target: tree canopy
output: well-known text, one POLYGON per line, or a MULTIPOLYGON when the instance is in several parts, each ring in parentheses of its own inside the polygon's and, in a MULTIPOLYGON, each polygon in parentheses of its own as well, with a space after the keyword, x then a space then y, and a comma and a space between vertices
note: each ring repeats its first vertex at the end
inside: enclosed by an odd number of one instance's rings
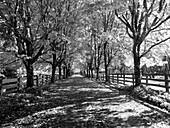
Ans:
MULTIPOLYGON (((151 62, 156 64, 161 63, 161 57, 165 56, 169 56, 167 46, 169 47, 168 41, 170 38, 169 34, 170 27, 169 20, 170 18, 169 1, 163 0, 155 1, 157 0, 119 0, 121 1, 113 0, 90 0, 86 1, 80 0, 33 0, 10 0, 2 0, 0 3, 0 41, 0 55, 3 56, 1 60, 1 67, 14 63, 18 63, 24 65, 27 72, 27 86, 30 87, 33 85, 33 72, 37 66, 34 65, 51 65, 51 74, 55 75, 56 72, 62 75, 61 69, 66 74, 76 67, 75 64, 90 75, 98 74, 101 70, 105 70, 106 79, 108 74, 108 69, 112 68, 117 70, 114 72, 121 72, 126 68, 133 69, 136 77, 136 81, 139 81, 136 85, 140 84, 140 68, 150 60, 156 60, 151 62), (10 56, 6 61, 5 56, 10 56), (158 47, 162 50, 158 52, 158 47)), ((52 78, 51 82, 54 82, 54 76, 52 78)))

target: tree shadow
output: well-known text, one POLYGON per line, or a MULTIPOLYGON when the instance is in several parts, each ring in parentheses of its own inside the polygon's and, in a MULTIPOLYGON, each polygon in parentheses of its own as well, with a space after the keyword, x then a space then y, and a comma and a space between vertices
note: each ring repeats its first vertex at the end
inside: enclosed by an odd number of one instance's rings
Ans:
MULTIPOLYGON (((48 98, 49 103, 50 102, 59 100, 58 101, 60 102, 59 104, 60 106, 68 104, 81 104, 84 102, 100 102, 100 104, 113 103, 113 104, 116 102, 124 102, 128 100, 128 98, 123 98, 119 97, 122 95, 125 96, 124 94, 120 94, 120 92, 116 90, 112 90, 108 89, 85 78, 79 77, 81 78, 71 78, 66 81, 62 81, 56 82, 56 84, 52 86, 51 87, 50 91, 44 95, 48 98), (61 102, 59 101, 62 101, 62 104, 61 102)), ((52 103, 56 103, 58 102, 54 102, 52 103)))
MULTIPOLYGON (((122 118, 118 116, 121 113, 125 113, 128 111, 117 112, 119 111, 111 111, 108 109, 94 109, 88 110, 81 108, 83 109, 78 109, 74 106, 69 106, 71 107, 67 107, 59 108, 64 110, 64 113, 59 113, 59 112, 51 114, 45 113, 47 114, 43 114, 43 116, 39 116, 34 123, 34 126, 39 126, 40 128, 49 127, 55 128, 57 127, 70 128, 74 127, 75 128, 106 128, 123 127, 127 128, 134 127, 148 127, 153 125, 156 123, 165 121, 166 117, 164 117, 164 116, 154 112, 153 110, 149 111, 145 111, 141 113, 139 114, 141 115, 133 115, 129 116, 126 118, 122 118)), ((33 124, 29 125, 26 126, 33 126, 33 124)))
POLYGON ((154 123, 163 121, 163 117, 167 117, 165 115, 158 113, 153 110, 143 111, 139 113, 134 111, 130 106, 125 106, 130 104, 133 100, 129 96, 114 89, 110 90, 110 88, 104 87, 98 83, 94 82, 82 77, 73 77, 75 78, 70 78, 66 80, 62 80, 57 82, 50 87, 49 91, 45 92, 43 95, 45 98, 41 103, 35 106, 36 110, 31 112, 31 116, 28 116, 24 118, 26 120, 20 119, 13 121, 12 125, 18 124, 21 126, 26 126, 31 127, 35 126, 44 128, 45 127, 55 127, 53 128, 59 127, 68 128, 72 127, 77 128, 94 128, 130 127, 138 127, 149 126, 154 123))

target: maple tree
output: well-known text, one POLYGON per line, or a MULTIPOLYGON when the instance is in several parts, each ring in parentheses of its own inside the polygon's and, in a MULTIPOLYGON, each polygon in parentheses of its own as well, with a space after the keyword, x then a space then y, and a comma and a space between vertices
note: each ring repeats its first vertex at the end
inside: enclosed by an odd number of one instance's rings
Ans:
POLYGON ((55 6, 55 12, 53 13, 59 14, 54 18, 56 19, 60 19, 55 22, 56 29, 52 31, 49 35, 48 40, 49 44, 47 48, 46 49, 45 54, 41 59, 45 61, 43 62, 49 63, 52 67, 52 73, 51 82, 54 83, 55 81, 55 75, 56 69, 58 66, 59 72, 59 79, 61 79, 62 73, 62 66, 63 68, 63 73, 64 77, 69 75, 70 65, 68 61, 70 59, 69 57, 74 54, 75 54, 77 46, 76 45, 76 40, 74 36, 77 34, 76 30, 78 23, 78 19, 77 19, 79 15, 77 3, 79 1, 73 1, 69 0, 71 1, 58 1, 57 5, 55 6), (56 6, 58 5, 60 5, 60 6, 56 6))
POLYGON ((86 34, 88 39, 91 39, 86 41, 90 42, 87 44, 88 50, 86 57, 87 56, 87 69, 89 73, 87 73, 93 77, 93 72, 95 69, 96 73, 96 79, 100 78, 99 77, 99 72, 101 64, 104 62, 105 66, 105 73, 106 81, 108 81, 108 68, 111 61, 112 55, 110 57, 110 53, 112 54, 114 52, 109 52, 109 51, 113 51, 113 49, 111 50, 107 49, 109 48, 109 42, 107 33, 111 32, 111 31, 113 27, 114 17, 114 12, 111 8, 113 4, 112 2, 108 1, 96 1, 92 2, 89 2, 85 4, 86 9, 85 10, 85 16, 84 21, 88 23, 86 24, 85 25, 85 32, 86 30, 88 34, 86 34))
POLYGON ((0 28, 1 26, 0 35, 1 39, 9 43, 13 44, 13 48, 11 51, 15 52, 16 57, 20 58, 25 66, 27 73, 27 87, 31 87, 34 85, 33 78, 33 65, 38 59, 42 54, 44 47, 46 44, 47 39, 48 35, 52 30, 56 28, 52 23, 56 22, 53 17, 53 13, 50 11, 53 10, 52 5, 52 0, 48 1, 42 0, 35 0, 37 1, 29 0, 25 0, 23 1, 19 0, 13 1, 5 0, 0 2, 1 7, 0 12, 0 28), (51 10, 49 9, 51 6, 51 10))
POLYGON ((165 15, 167 5, 165 0, 159 0, 159 2, 152 0, 151 2, 145 1, 147 0, 137 1, 134 0, 129 2, 129 7, 125 14, 121 16, 118 14, 118 10, 114 11, 117 13, 115 13, 118 19, 126 26, 126 30, 128 35, 133 41, 132 52, 133 50, 134 63, 135 83, 134 87, 141 85, 141 79, 140 62, 141 58, 147 54, 151 49, 157 45, 161 44, 161 43, 166 41, 166 40, 170 39, 170 37, 168 37, 162 40, 157 42, 149 47, 144 53, 141 53, 141 46, 144 41, 150 33, 159 27, 165 22, 169 19, 170 19, 170 15, 165 15), (156 6, 157 8, 154 7, 156 6))

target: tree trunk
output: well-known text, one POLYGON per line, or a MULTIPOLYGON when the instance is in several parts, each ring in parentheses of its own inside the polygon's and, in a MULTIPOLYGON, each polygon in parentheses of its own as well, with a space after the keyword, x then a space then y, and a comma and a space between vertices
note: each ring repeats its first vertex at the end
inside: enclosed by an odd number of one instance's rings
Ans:
POLYGON ((62 72, 61 65, 58 66, 59 70, 59 80, 61 80, 62 72))
POLYGON ((66 67, 63 67, 63 77, 65 80, 66 76, 66 67))
POLYGON ((69 63, 66 68, 66 77, 67 79, 70 75, 71 77, 71 67, 69 63))
POLYGON ((141 85, 141 77, 140 64, 140 60, 139 53, 134 52, 133 54, 134 56, 134 71, 135 79, 135 83, 134 88, 141 85))
POLYGON ((96 80, 100 79, 99 78, 99 68, 97 66, 96 71, 97 74, 96 75, 96 80))
POLYGON ((66 71, 66 78, 70 77, 69 76, 69 68, 67 66, 66 71))
POLYGON ((93 78, 93 69, 91 67, 91 78, 93 78))
POLYGON ((89 74, 88 70, 88 66, 86 70, 87 70, 86 73, 87 71, 86 77, 89 77, 88 72, 89 74))
POLYGON ((55 83, 55 76, 56 66, 54 65, 52 65, 52 74, 51 79, 51 83, 55 83))
POLYGON ((33 74, 34 76, 33 69, 33 65, 32 64, 27 62, 29 64, 25 65, 27 74, 27 88, 32 88, 34 85, 33 74))
POLYGON ((98 52, 98 56, 97 61, 96 72, 97 72, 96 76, 96 80, 100 79, 99 78, 99 71, 100 67, 101 55, 99 49, 98 52))
POLYGON ((89 79, 91 76, 90 66, 87 68, 89 68, 88 70, 89 74, 88 72, 89 75, 89 79))
POLYGON ((106 51, 107 41, 104 45, 104 59, 105 73, 105 81, 108 82, 108 72, 107 59, 107 55, 106 51))
POLYGON ((105 81, 108 82, 109 81, 108 78, 108 68, 106 64, 105 67, 105 81))
POLYGON ((55 83, 55 79, 56 65, 56 53, 52 54, 53 61, 52 64, 52 70, 51 83, 55 83))

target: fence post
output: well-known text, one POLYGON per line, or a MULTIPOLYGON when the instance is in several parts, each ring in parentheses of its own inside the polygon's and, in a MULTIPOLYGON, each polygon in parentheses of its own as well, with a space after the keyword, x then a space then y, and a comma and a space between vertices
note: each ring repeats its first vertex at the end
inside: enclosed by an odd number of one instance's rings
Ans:
POLYGON ((55 79, 57 82, 58 79, 57 74, 55 74, 55 79))
POLYGON ((45 80, 46 82, 44 83, 48 84, 48 75, 45 75, 45 80))
POLYGON ((48 84, 48 75, 44 76, 46 77, 45 80, 46 80, 46 84, 48 84))
POLYGON ((119 83, 119 77, 118 79, 119 75, 118 73, 117 76, 117 83, 119 83))
POLYGON ((125 86, 125 72, 123 75, 123 82, 125 86))
POLYGON ((168 80, 168 76, 169 75, 165 74, 165 84, 166 92, 169 92, 169 89, 168 84, 169 84, 168 80))
POLYGON ((110 82, 110 68, 109 70, 108 79, 109 81, 107 82, 110 82))
POLYGON ((111 82, 113 82, 113 69, 111 69, 111 75, 110 73, 111 77, 111 82))
MULTIPOLYGON (((21 83, 20 85, 21 79, 21 77, 19 77, 17 78, 18 84, 18 88, 20 88, 20 87, 21 83)), ((1 86, 1 82, 0 80, 0 84, 1 86)))
POLYGON ((42 80, 42 84, 43 86, 45 82, 44 78, 44 75, 42 73, 41 82, 42 80))
POLYGON ((51 83, 51 75, 49 75, 49 83, 51 83))
POLYGON ((104 80, 104 73, 103 75, 103 82, 104 80))
POLYGON ((4 94, 3 93, 2 87, 3 85, 2 86, 3 82, 2 84, 3 78, 0 77, 0 95, 4 94))
POLYGON ((36 82, 37 88, 39 86, 38 83, 39 82, 38 79, 38 75, 36 75, 36 82))
POLYGON ((146 73, 146 86, 148 86, 148 75, 146 73))
POLYGON ((47 85, 49 82, 49 75, 47 75, 47 85))
POLYGON ((114 74, 112 72, 112 81, 114 84, 114 74))
POLYGON ((48 74, 48 82, 47 82, 49 85, 49 80, 50 78, 48 74))
POLYGON ((133 83, 133 87, 135 82, 134 81, 134 74, 132 74, 133 83))
POLYGON ((49 85, 51 82, 51 75, 49 75, 49 85))
POLYGON ((43 75, 41 73, 40 75, 41 87, 43 84, 43 75))
POLYGON ((49 75, 47 75, 47 85, 49 82, 49 75))

